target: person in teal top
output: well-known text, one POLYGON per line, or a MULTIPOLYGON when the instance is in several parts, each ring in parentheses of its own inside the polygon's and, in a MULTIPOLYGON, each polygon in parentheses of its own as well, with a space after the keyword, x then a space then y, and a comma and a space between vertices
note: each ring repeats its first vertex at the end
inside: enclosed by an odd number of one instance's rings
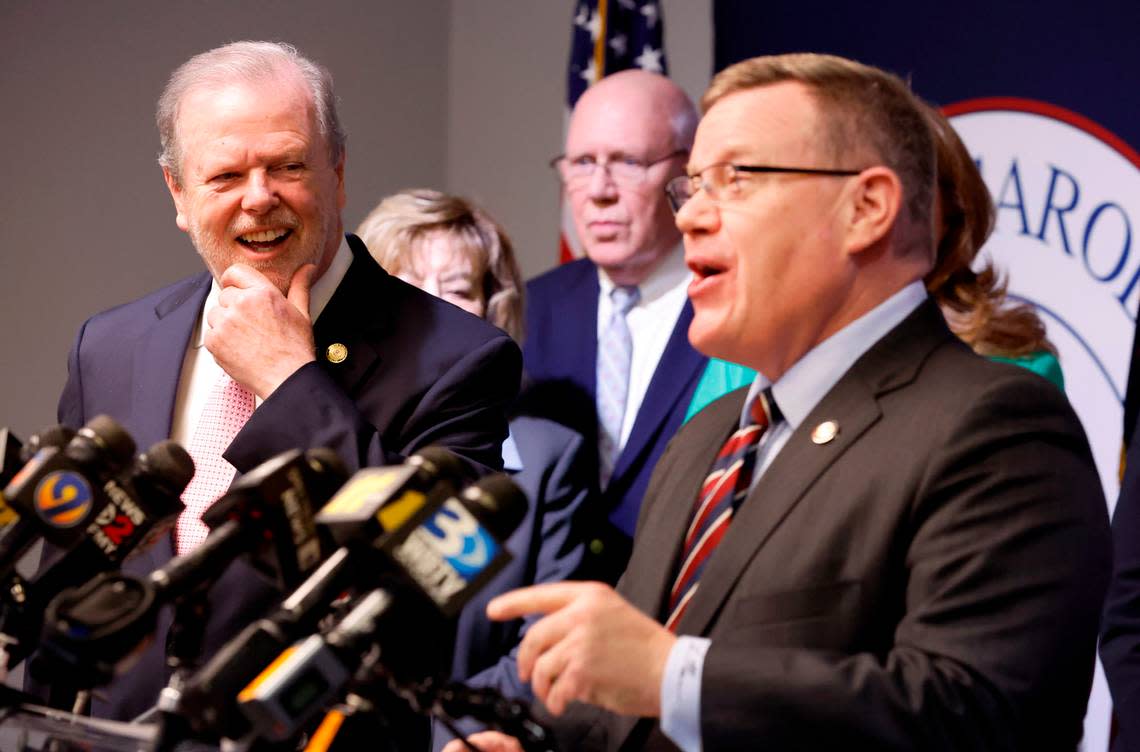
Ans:
MULTIPOLYGON (((925 280, 928 291, 939 303, 952 331, 979 354, 997 361, 1015 364, 1037 373, 1064 390, 1063 373, 1054 348, 1046 337, 1044 325, 1032 306, 1007 300, 1005 283, 989 261, 977 272, 971 267, 975 257, 994 228, 995 216, 993 201, 971 156, 947 119, 934 107, 928 106, 929 123, 937 146, 938 187, 939 199, 936 211, 941 233, 935 266, 925 280)), ((696 388, 685 417, 686 421, 717 398, 753 381, 756 372, 741 365, 711 358, 696 388)))

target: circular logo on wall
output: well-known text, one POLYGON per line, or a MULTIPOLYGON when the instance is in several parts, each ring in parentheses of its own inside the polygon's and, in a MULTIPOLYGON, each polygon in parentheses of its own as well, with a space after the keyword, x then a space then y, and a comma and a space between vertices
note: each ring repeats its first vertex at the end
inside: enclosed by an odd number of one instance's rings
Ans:
POLYGON ((1132 242, 1140 220, 1140 155, 1124 141, 1086 117, 1045 102, 1011 98, 989 98, 962 102, 943 108, 977 163, 997 207, 996 227, 981 256, 989 256, 1008 276, 1008 294, 1036 306, 1059 353, 1068 397, 1086 429, 1110 507, 1117 497, 1124 395, 1140 290, 1140 249, 1132 242))

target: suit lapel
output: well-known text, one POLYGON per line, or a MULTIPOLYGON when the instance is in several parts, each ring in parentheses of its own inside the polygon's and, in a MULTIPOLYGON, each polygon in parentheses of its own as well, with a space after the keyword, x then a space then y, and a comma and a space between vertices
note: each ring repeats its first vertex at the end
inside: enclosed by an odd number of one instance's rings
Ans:
MULTIPOLYGON (((176 399, 184 359, 211 285, 210 273, 202 273, 159 303, 154 310, 156 324, 147 328, 139 343, 132 382, 136 386, 130 402, 130 430, 141 452, 153 444, 170 436, 176 399)), ((144 575, 161 566, 174 555, 170 536, 162 536, 152 547, 126 560, 123 570, 144 575)))
POLYGON ((678 625, 678 633, 704 634, 751 559, 812 485, 881 415, 872 392, 859 381, 845 381, 832 390, 792 435, 760 479, 735 515, 731 525, 707 566, 692 602, 678 625), (817 446, 809 436, 816 425, 828 419, 837 421, 842 430, 834 440, 817 446))
POLYGON ((130 417, 130 429, 141 450, 145 450, 150 444, 170 436, 174 407, 184 359, 210 287, 211 279, 209 273, 203 273, 156 305, 154 312, 156 323, 147 329, 139 344, 132 382, 135 386, 135 393, 131 396, 130 417))
POLYGON ((621 477, 626 473, 677 407, 678 402, 689 393, 707 359, 689 345, 687 332, 693 316, 691 303, 686 301, 648 387, 629 437, 615 465, 613 476, 619 486, 621 477))
POLYGON ((317 360, 321 362, 348 394, 353 394, 356 387, 381 360, 380 343, 385 340, 376 333, 392 325, 390 293, 391 287, 389 275, 374 261, 361 241, 354 235, 348 234, 347 238, 354 257, 351 266, 314 325, 314 336, 317 360), (337 363, 340 353, 344 353, 344 359, 337 363))
POLYGON ((752 558, 815 482, 881 417, 877 396, 911 382, 934 347, 953 339, 936 305, 928 300, 892 331, 871 347, 824 397, 792 435, 737 512, 727 533, 708 563, 699 588, 678 626, 678 633, 705 634, 752 558), (841 432, 830 442, 815 444, 810 437, 815 427, 825 420, 835 420, 841 432))
POLYGON ((598 319, 598 301, 600 290, 596 267, 591 263, 584 263, 582 267, 582 273, 572 280, 564 296, 558 297, 555 307, 555 320, 567 323, 557 342, 553 342, 549 345, 556 348, 562 353, 557 357, 564 359, 564 369, 559 369, 569 374, 572 381, 582 385, 592 401, 596 401, 596 374, 598 319))

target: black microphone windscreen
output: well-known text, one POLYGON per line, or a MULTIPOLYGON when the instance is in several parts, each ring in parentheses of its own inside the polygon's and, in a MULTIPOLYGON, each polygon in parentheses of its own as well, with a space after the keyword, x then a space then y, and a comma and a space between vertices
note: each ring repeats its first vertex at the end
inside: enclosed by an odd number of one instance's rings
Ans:
POLYGON ((348 478, 348 468, 336 451, 325 447, 317 447, 306 451, 306 460, 317 470, 343 478, 348 478))
POLYGON ((179 495, 191 481, 195 472, 194 463, 188 452, 175 441, 167 439, 152 445, 140 459, 140 468, 149 475, 162 481, 164 487, 175 495, 179 495))
POLYGON ((470 471, 464 463, 451 451, 439 446, 429 446, 417 451, 409 458, 409 462, 419 465, 436 477, 458 479, 470 476, 470 471))
POLYGON ((515 531, 525 517, 528 507, 528 501, 526 495, 507 473, 495 473, 481 479, 464 490, 463 495, 464 499, 483 512, 480 516, 481 521, 499 541, 504 541, 515 531))
POLYGON ((78 434, 92 440, 100 449, 106 453, 109 461, 120 467, 124 466, 131 462, 134 457, 136 446, 134 441, 129 434, 119 423, 109 416, 105 415, 98 415, 87 422, 78 434))

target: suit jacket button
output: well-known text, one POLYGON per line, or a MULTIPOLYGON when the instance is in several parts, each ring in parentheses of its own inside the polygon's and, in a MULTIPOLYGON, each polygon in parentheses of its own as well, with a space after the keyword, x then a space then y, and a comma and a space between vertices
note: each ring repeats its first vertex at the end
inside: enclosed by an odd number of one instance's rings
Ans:
POLYGON ((330 363, 338 364, 346 360, 348 353, 347 347, 341 343, 333 343, 326 348, 326 358, 330 363))
POLYGON ((815 427, 812 432, 811 439, 815 444, 820 445, 825 444, 833 440, 839 434, 839 424, 833 420, 827 420, 815 427))

